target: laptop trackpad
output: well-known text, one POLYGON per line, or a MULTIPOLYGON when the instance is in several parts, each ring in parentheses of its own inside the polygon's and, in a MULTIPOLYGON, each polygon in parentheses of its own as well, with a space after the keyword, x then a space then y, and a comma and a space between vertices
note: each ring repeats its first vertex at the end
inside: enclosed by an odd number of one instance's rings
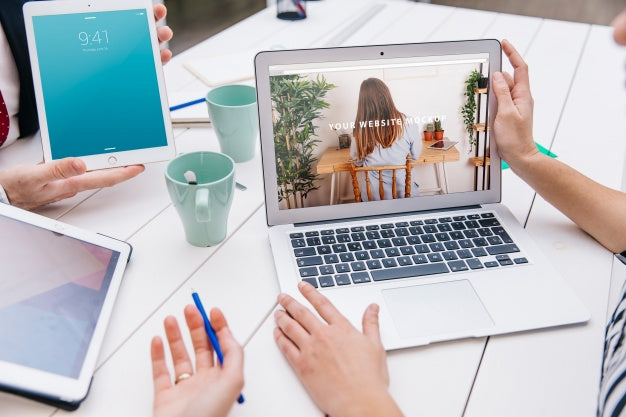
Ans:
POLYGON ((403 338, 411 338, 462 332, 467 331, 467 336, 472 336, 474 330, 492 327, 494 324, 475 291, 467 279, 450 282, 421 285, 384 290, 382 292, 387 306, 390 312, 399 334, 403 338))

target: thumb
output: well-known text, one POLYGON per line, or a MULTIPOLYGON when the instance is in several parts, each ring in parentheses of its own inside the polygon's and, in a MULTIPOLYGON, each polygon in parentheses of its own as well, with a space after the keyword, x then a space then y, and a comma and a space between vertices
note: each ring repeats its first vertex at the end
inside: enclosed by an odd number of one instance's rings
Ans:
POLYGON ((501 72, 495 72, 493 75, 492 85, 499 107, 504 109, 505 108, 513 107, 514 106, 509 86, 506 80, 501 72))
POLYGON ((372 342, 382 343, 380 338, 379 321, 378 312, 379 314, 379 306, 376 304, 370 304, 365 311, 363 316, 362 323, 363 332, 372 342))
POLYGON ((33 179, 43 182, 48 182, 56 180, 64 179, 83 174, 86 172, 86 167, 84 162, 77 158, 66 158, 59 160, 50 162, 35 166, 37 170, 33 172, 33 179))

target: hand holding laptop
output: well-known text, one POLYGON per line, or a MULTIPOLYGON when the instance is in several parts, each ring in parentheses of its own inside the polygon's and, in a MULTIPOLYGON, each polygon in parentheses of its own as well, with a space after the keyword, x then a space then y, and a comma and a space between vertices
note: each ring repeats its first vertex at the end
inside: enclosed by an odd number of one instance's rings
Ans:
POLYGON ((494 123, 494 136, 497 142, 499 155, 517 172, 518 166, 540 152, 534 143, 532 130, 533 116, 533 99, 531 95, 528 72, 528 67, 514 47, 507 41, 503 39, 502 46, 514 68, 514 77, 507 73, 498 72, 494 73, 492 86, 498 102, 498 110, 494 123))
MULTIPOLYGON (((613 252, 618 253, 626 248, 626 230, 623 215, 626 205, 626 199, 622 192, 605 187, 593 181, 571 167, 539 152, 533 142, 532 130, 533 114, 533 101, 530 89, 527 64, 510 42, 503 40, 502 49, 509 59, 514 69, 514 75, 495 73, 493 79, 493 88, 497 98, 499 108, 494 123, 494 137, 498 146, 498 152, 511 167, 515 173, 533 188, 547 201, 563 213, 601 244, 613 252)), ((626 44, 626 39, 619 38, 620 33, 626 33, 626 24, 621 24, 616 20, 615 39, 622 44, 626 44)))
POLYGON ((286 294, 279 295, 278 302, 287 311, 277 310, 275 316, 277 326, 274 332, 276 343, 317 405, 328 415, 337 416, 402 416, 401 412, 388 392, 389 380, 385 351, 381 342, 378 319, 379 307, 375 304, 368 305, 362 320, 363 334, 354 328, 326 297, 319 293, 312 285, 302 282, 298 287, 303 296, 309 301, 326 323, 319 320, 306 308, 293 298, 286 294))

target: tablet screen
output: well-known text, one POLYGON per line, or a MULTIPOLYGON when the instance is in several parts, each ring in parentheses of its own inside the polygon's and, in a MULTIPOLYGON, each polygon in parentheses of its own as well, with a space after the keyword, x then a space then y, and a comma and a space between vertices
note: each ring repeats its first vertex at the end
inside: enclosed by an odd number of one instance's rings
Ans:
POLYGON ((120 254, 121 253, 0 215, 0 331, 0 360, 72 378, 78 378, 120 254))
POLYGON ((32 17, 52 158, 56 159, 72 156, 83 156, 167 146, 167 140, 146 9, 36 16, 32 17))

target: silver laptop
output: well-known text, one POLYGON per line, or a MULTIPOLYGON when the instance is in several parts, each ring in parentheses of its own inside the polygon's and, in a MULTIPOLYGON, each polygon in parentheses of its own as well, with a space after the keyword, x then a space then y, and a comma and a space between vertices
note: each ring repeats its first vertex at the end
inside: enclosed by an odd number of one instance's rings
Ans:
POLYGON ((303 301, 296 286, 303 279, 320 289, 359 330, 364 309, 373 301, 380 305, 380 324, 384 346, 388 350, 453 339, 499 334, 587 321, 590 315, 508 210, 501 203, 501 164, 490 129, 497 105, 487 81, 501 66, 501 47, 497 40, 470 41, 260 52, 255 59, 267 219, 270 239, 281 290, 303 301), (432 146, 431 136, 458 142, 451 147, 432 146))

